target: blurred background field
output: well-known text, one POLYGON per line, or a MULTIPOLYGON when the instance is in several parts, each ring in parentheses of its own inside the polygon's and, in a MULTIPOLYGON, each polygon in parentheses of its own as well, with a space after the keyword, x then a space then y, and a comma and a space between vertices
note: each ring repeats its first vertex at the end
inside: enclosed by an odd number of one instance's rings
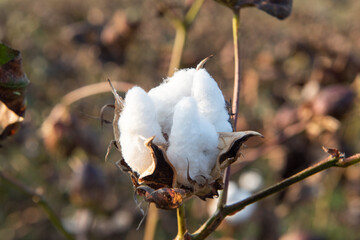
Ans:
MULTIPOLYGON (((139 85, 147 90, 159 84, 167 75, 175 31, 155 1, 118 1, 40 0, 34 1, 0 0, 0 41, 22 52, 24 69, 31 83, 27 91, 27 110, 24 124, 17 134, 1 142, 0 155, 0 168, 45 196, 69 230, 80 239, 143 239, 144 224, 136 231, 142 216, 133 199, 131 180, 114 165, 120 156, 116 150, 111 151, 108 161, 104 160, 107 147, 113 138, 111 124, 100 127, 100 110, 103 105, 114 103, 111 91, 78 100, 65 110, 54 107, 70 92, 86 85, 104 82, 108 79, 139 85)), ((349 155, 360 152, 360 28, 360 1, 310 0, 294 1, 292 16, 281 22, 255 9, 246 9, 241 11, 241 51, 243 78, 238 129, 249 129, 261 132, 266 139, 250 142, 244 152, 243 161, 232 168, 232 180, 241 187, 258 180, 258 185, 248 190, 255 191, 291 175, 327 156, 320 146, 337 148, 349 155), (245 173, 255 173, 252 178, 241 178, 245 173)), ((285 240, 330 239, 360 239, 360 166, 356 165, 346 169, 331 169, 293 186, 286 191, 259 202, 250 215, 236 223, 226 222, 208 239, 280 239, 285 240)), ((215 55, 206 65, 207 70, 215 78, 227 99, 232 97, 233 58, 230 10, 210 0, 206 0, 189 33, 181 67, 194 67, 208 55, 215 55)), ((0 239, 64 239, 28 196, 0 182, 0 239)), ((208 216, 207 203, 195 198, 186 203, 188 227, 194 231, 208 216)), ((171 211, 160 211, 160 220, 155 239, 170 239, 176 235, 176 213, 171 211)), ((190 1, 172 1, 163 2, 179 15, 190 1)), ((107 110, 104 115, 107 120, 112 120, 112 110, 107 110)))

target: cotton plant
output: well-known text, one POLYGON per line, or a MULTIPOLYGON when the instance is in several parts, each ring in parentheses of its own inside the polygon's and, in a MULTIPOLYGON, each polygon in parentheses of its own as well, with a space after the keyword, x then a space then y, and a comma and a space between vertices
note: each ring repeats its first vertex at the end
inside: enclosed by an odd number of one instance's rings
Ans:
POLYGON ((121 152, 123 157, 118 164, 124 171, 129 172, 137 194, 145 197, 148 202, 154 202, 157 207, 165 209, 170 209, 179 207, 185 199, 195 195, 204 200, 218 195, 218 190, 223 189, 223 181, 224 169, 241 157, 240 148, 247 139, 253 136, 262 136, 256 131, 232 132, 232 126, 224 97, 217 83, 203 67, 204 61, 196 68, 184 69, 175 72, 174 76, 166 79, 158 86, 147 92, 137 86, 128 91, 124 100, 112 88, 115 99, 115 112, 113 124, 116 145, 121 152))

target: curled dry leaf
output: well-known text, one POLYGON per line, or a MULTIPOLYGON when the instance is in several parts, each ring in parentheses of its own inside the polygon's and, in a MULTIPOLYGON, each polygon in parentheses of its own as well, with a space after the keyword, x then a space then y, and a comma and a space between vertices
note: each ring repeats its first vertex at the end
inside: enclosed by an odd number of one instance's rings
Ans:
POLYGON ((29 81, 26 76, 22 69, 22 61, 20 52, 12 49, 3 44, 0 44, 0 140, 14 134, 17 130, 24 119, 25 109, 25 91, 29 81))
POLYGON ((165 209, 175 209, 179 207, 183 202, 186 199, 192 195, 191 191, 186 189, 176 188, 161 188, 157 190, 155 190, 149 187, 145 186, 141 186, 136 189, 136 193, 140 196, 144 196, 147 202, 151 202, 155 204, 158 208, 165 209))
POLYGON ((344 153, 339 151, 338 149, 332 148, 327 148, 323 146, 324 147, 322 147, 324 151, 330 155, 332 157, 341 158, 345 158, 345 154, 344 153))
POLYGON ((0 139, 1 139, 6 136, 13 135, 16 131, 23 120, 24 119, 23 117, 18 115, 10 109, 2 102, 0 102, 0 131, 1 135, 0 139))
POLYGON ((292 10, 292 0, 214 0, 232 9, 238 9, 246 7, 256 7, 261 10, 279 19, 284 19, 290 15, 292 10))

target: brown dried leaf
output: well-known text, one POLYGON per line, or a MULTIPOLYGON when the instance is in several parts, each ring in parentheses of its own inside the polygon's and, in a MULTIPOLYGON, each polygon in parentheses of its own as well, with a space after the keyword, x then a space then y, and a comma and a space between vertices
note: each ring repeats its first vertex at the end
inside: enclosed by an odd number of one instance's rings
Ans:
POLYGON ((23 122, 24 118, 18 115, 7 107, 4 103, 0 101, 0 140, 6 137, 6 136, 13 135, 16 131, 21 123, 23 122))
POLYGON ((190 197, 192 194, 191 192, 185 189, 175 188, 162 188, 157 190, 153 190, 152 188, 145 186, 141 186, 136 189, 136 193, 141 196, 144 196, 146 201, 149 202, 153 202, 156 206, 158 208, 164 209, 166 210, 175 209, 182 205, 183 201, 190 197))
POLYGON ((292 10, 292 0, 214 0, 232 9, 238 9, 246 7, 256 7, 261 10, 279 19, 284 19, 290 15, 292 10))
POLYGON ((327 148, 323 146, 324 147, 322 147, 324 151, 330 155, 332 157, 340 158, 344 158, 345 156, 345 154, 341 152, 337 149, 333 148, 327 148))
POLYGON ((8 47, 3 44, 0 44, 0 97, 1 109, 2 113, 0 121, 0 139, 4 138, 15 133, 23 119, 24 114, 26 109, 24 101, 25 90, 29 82, 25 74, 22 69, 22 61, 20 52, 12 49, 8 47))

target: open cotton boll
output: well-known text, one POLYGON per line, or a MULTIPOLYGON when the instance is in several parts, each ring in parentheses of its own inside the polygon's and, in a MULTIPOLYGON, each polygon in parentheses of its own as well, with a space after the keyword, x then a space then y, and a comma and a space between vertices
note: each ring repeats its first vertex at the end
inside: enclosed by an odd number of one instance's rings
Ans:
POLYGON ((123 156, 128 165, 135 171, 141 175, 149 168, 153 162, 149 150, 144 145, 144 138, 155 136, 154 143, 163 144, 166 142, 161 132, 161 129, 157 121, 157 117, 154 111, 155 106, 151 99, 144 90, 139 87, 131 88, 126 95, 124 107, 119 120, 119 128, 121 133, 120 138, 120 143, 123 156))
POLYGON ((189 165, 189 175, 192 179, 201 183, 210 177, 211 170, 215 164, 218 151, 217 147, 218 143, 218 135, 213 125, 208 122, 205 118, 199 115, 196 100, 192 97, 184 97, 175 107, 172 129, 169 138, 169 146, 167 153, 169 160, 175 168, 177 173, 177 181, 184 185, 191 186, 187 178, 187 171, 189 165))
POLYGON ((191 88, 194 75, 196 71, 195 69, 185 69, 175 72, 173 77, 165 79, 163 83, 159 86, 152 89, 148 93, 154 102, 158 118, 159 123, 163 131, 169 135, 170 133, 175 105, 184 97, 191 95, 191 88))
POLYGON ((225 105, 225 100, 221 91, 218 86, 216 82, 209 74, 205 69, 199 69, 195 74, 193 82, 192 91, 192 96, 197 100, 198 107, 200 114, 206 118, 214 125, 217 132, 231 132, 232 128, 229 119, 229 115, 225 105))

